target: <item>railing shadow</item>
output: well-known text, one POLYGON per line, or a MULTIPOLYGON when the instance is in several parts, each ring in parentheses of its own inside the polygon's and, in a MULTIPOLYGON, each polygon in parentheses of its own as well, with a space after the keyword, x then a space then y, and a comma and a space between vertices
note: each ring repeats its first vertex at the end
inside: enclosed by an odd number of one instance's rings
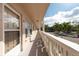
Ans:
POLYGON ((34 41, 32 47, 30 51, 29 56, 48 56, 48 55, 45 48, 44 49, 43 48, 44 46, 43 42, 40 36, 39 32, 38 32, 34 41), (43 49, 43 51, 41 50, 43 49))

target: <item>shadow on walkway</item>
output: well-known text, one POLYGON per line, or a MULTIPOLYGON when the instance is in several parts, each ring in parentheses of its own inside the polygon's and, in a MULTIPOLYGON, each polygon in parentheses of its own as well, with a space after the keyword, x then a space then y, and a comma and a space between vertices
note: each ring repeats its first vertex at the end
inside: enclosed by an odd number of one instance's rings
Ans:
POLYGON ((48 56, 48 55, 45 48, 44 48, 42 52, 42 49, 44 46, 43 42, 40 36, 39 32, 38 32, 35 40, 34 41, 34 42, 30 51, 29 55, 27 56, 48 56))

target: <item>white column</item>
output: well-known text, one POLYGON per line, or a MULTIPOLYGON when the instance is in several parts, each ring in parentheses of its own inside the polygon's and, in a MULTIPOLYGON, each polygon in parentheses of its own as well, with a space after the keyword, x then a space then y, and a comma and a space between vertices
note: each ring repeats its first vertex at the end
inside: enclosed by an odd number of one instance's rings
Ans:
POLYGON ((44 19, 43 21, 43 27, 42 25, 43 31, 45 31, 45 30, 44 19))

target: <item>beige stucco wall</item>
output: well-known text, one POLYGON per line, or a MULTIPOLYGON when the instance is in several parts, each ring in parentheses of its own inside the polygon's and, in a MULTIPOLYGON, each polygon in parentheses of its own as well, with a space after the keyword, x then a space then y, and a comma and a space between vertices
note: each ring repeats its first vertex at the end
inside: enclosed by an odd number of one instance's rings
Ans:
POLYGON ((3 55, 3 49, 4 51, 3 47, 4 43, 3 38, 3 21, 2 17, 3 13, 3 4, 0 3, 0 55, 3 55))
MULTIPOLYGON (((3 8, 4 6, 2 5, 5 5, 0 3, 0 55, 4 55, 5 54, 4 51, 5 53, 5 48, 3 47, 5 47, 4 43, 4 39, 5 39, 4 35, 3 22, 4 18, 3 20, 4 16, 3 18, 3 8)), ((25 32, 25 28, 23 28, 23 22, 24 18, 26 21, 27 19, 30 20, 32 20, 28 18, 30 17, 27 18, 27 16, 25 19, 24 14, 21 13, 18 8, 16 9, 15 7, 14 9, 12 5, 12 7, 10 6, 12 8, 16 11, 20 13, 22 17, 21 16, 22 24, 22 28, 21 26, 22 31, 21 32, 22 38, 21 36, 22 40, 21 43, 22 41, 22 46, 19 47, 22 47, 24 50, 25 46, 25 43, 28 43, 26 42, 27 40, 26 38, 25 35, 26 37, 25 32)), ((34 23, 30 21, 32 26, 32 31, 33 31, 31 36, 33 37, 31 38, 34 38, 36 33, 37 28, 36 28, 34 23)), ((25 14, 25 16, 26 16, 26 15, 25 14)))
MULTIPOLYGON (((5 41, 4 38, 5 40, 4 30, 4 26, 3 22, 4 18, 4 4, 6 7, 6 4, 1 3, 3 4, 1 4, 0 2, 0 55, 6 55, 5 52, 5 44, 4 46, 5 41)), ((17 48, 16 48, 13 50, 12 48, 11 55, 12 53, 16 54, 16 51, 17 48), (15 53, 14 53, 14 52, 15 52, 15 53)), ((16 12, 16 14, 18 13, 14 10, 16 9, 13 9, 11 6, 11 9, 9 6, 10 9, 16 12)), ((19 46, 18 49, 20 49, 21 46, 19 46)), ((8 53, 9 54, 10 56, 10 53, 8 53)), ((19 16, 20 16, 20 15, 19 14, 19 16)), ((20 28, 21 28, 21 27, 20 26, 20 28)), ((21 42, 21 39, 20 40, 21 42)))

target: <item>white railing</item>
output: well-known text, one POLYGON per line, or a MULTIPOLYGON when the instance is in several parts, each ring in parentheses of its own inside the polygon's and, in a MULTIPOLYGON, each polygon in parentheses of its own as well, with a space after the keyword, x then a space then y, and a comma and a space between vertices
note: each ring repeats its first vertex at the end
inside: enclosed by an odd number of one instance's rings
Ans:
POLYGON ((79 56, 79 45, 75 43, 62 38, 57 37, 48 33, 40 31, 40 34, 44 42, 44 44, 49 55, 52 56, 52 55, 57 56, 79 56))

